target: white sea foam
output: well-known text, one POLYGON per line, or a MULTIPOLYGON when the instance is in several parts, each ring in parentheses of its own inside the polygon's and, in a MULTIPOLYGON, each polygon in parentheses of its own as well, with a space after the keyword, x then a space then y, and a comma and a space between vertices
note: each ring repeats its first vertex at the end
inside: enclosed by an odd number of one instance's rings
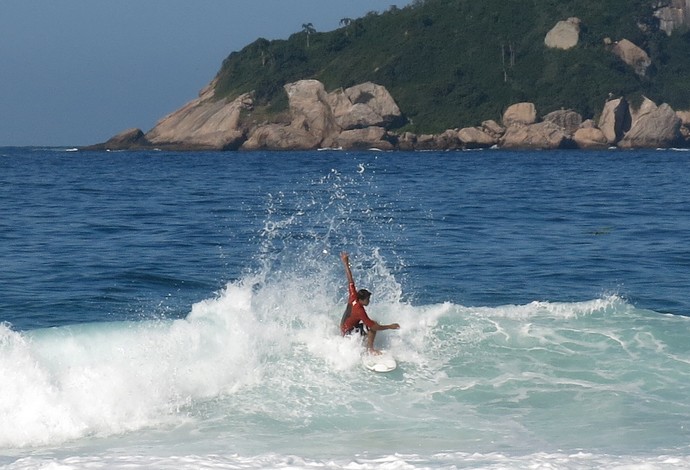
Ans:
POLYGON ((76 470, 92 468, 107 468, 111 470, 128 469, 187 470, 261 469, 268 468, 310 469, 377 470, 452 469, 461 468, 491 470, 520 470, 545 469, 576 470, 598 468, 618 470, 662 470, 685 469, 690 467, 690 457, 683 455, 622 456, 581 452, 569 453, 549 453, 543 452, 516 456, 500 453, 482 453, 448 452, 427 456, 407 453, 377 456, 359 455, 351 459, 311 459, 293 455, 267 454, 248 457, 235 454, 217 454, 205 456, 193 455, 153 456, 131 455, 104 455, 58 459, 24 458, 2 468, 6 470, 76 470))
MULTIPOLYGON (((338 287, 305 289, 304 285, 338 282, 318 269, 309 275, 287 272, 273 278, 249 276, 226 287, 214 297, 195 304, 185 320, 96 324, 20 332, 0 325, 0 373, 4 379, 0 387, 0 447, 21 458, 23 448, 96 445, 133 439, 123 455, 78 451, 92 457, 36 456, 5 461, 11 468, 81 468, 101 465, 111 468, 255 468, 259 467, 326 468, 523 468, 576 468, 617 462, 606 454, 573 456, 549 453, 561 449, 596 449, 602 444, 625 455, 622 464, 678 469, 686 461, 685 452, 676 452, 678 464, 667 464, 659 457, 634 458, 635 450, 690 410, 682 399, 690 382, 688 349, 681 340, 690 327, 686 318, 657 315, 652 318, 615 297, 576 303, 535 302, 521 306, 469 307, 449 303, 415 306, 398 301, 395 282, 378 282, 382 299, 369 306, 370 315, 384 322, 399 321, 401 330, 382 332, 376 341, 397 356, 399 369, 388 375, 373 375, 361 368, 359 338, 339 336, 337 322, 342 311, 343 291, 337 299, 330 296, 338 287), (516 448, 509 457, 492 453, 501 448, 516 448), (445 454, 445 448, 470 452, 445 454), (413 447, 419 455, 402 455, 413 447), (353 458, 358 448, 367 453, 353 458)), ((667 449, 678 449, 689 432, 680 428, 676 437, 663 433, 667 449)))

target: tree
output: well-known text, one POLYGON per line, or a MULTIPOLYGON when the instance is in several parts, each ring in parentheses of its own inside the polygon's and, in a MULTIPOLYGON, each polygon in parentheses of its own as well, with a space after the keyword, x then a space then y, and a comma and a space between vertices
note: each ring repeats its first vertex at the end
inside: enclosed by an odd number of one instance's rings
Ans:
POLYGON ((346 37, 349 37, 349 33, 350 27, 353 23, 353 19, 348 17, 345 17, 340 20, 339 24, 343 27, 345 28, 345 33, 346 37))
POLYGON ((310 46, 310 42, 309 41, 310 35, 316 32, 316 30, 313 25, 312 23, 304 23, 306 24, 302 24, 302 29, 305 34, 306 34, 307 38, 307 48, 311 47, 310 46))
POLYGON ((260 38, 255 42, 259 50, 262 66, 265 66, 269 59, 270 41, 264 38, 260 38))

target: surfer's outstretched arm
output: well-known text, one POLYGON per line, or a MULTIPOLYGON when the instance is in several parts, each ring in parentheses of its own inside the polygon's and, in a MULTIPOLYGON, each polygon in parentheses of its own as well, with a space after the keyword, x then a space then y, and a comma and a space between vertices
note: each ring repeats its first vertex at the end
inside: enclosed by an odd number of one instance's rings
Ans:
POLYGON ((347 252, 342 252, 340 256, 342 261, 344 265, 347 278, 349 284, 354 284, 353 276, 350 267, 349 260, 349 256, 347 252))

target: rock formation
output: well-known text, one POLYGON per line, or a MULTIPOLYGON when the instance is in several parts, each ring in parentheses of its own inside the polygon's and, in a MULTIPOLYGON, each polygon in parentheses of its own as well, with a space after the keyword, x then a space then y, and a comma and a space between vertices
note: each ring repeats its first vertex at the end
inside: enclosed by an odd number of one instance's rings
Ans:
POLYGON ((482 131, 489 135, 497 141, 505 132, 505 128, 497 123, 493 120, 487 120, 482 122, 482 126, 481 127, 482 131))
POLYGON ((606 102, 599 121, 599 127, 610 145, 615 145, 631 127, 631 119, 628 102, 623 98, 611 100, 606 102))
POLYGON ((385 139, 386 127, 402 117, 400 110, 392 97, 384 87, 368 82, 344 90, 340 89, 328 94, 325 90, 323 84, 315 80, 301 80, 284 86, 288 96, 291 121, 287 129, 280 129, 280 125, 273 125, 267 130, 260 126, 254 130, 242 149, 272 148, 277 149, 299 149, 323 147, 364 148, 374 147, 384 149, 392 148, 391 144, 385 139))
POLYGON ((449 129, 438 134, 393 133, 389 128, 402 120, 402 113, 388 91, 380 85, 368 83, 327 93, 321 81, 301 80, 284 86, 289 102, 289 111, 270 122, 252 121, 253 103, 251 94, 244 94, 233 100, 214 99, 213 83, 200 92, 199 97, 164 118, 147 135, 138 129, 129 129, 100 144, 84 149, 107 150, 156 148, 182 150, 309 150, 323 147, 348 149, 413 150, 448 150, 498 147, 512 149, 555 149, 566 148, 599 149, 615 146, 622 148, 667 147, 677 145, 690 145, 690 111, 676 113, 668 104, 658 105, 646 98, 638 108, 632 108, 624 98, 610 100, 605 103, 598 125, 590 120, 583 121, 581 115, 574 111, 562 109, 547 114, 538 122, 536 105, 526 102, 513 104, 506 109, 502 118, 503 126, 492 120, 483 121, 481 126, 449 129))
POLYGON ((681 125, 680 132, 682 136, 686 143, 690 144, 690 111, 677 111, 676 113, 678 117, 679 117, 681 121, 681 125))
POLYGON ((647 69, 651 64, 651 60, 647 53, 642 49, 626 39, 625 38, 613 45, 611 51, 627 64, 630 65, 639 76, 645 76, 647 69))
POLYGON ((400 119, 402 115, 400 110, 393 98, 385 87, 369 82, 348 88, 344 92, 351 104, 351 108, 346 110, 346 114, 354 114, 354 110, 364 108, 364 112, 374 118, 370 121, 365 121, 354 127, 342 125, 344 130, 360 127, 377 126, 388 127, 396 123, 400 119))
POLYGON ((147 140, 155 146, 163 147, 177 145, 193 149, 237 149, 244 140, 244 133, 239 127, 240 115, 243 110, 250 110, 253 104, 250 94, 244 94, 231 101, 224 99, 216 100, 214 95, 215 81, 201 91, 198 98, 188 103, 183 107, 160 120, 152 130, 146 134, 147 140))
POLYGON ((151 144, 145 137, 143 131, 137 128, 132 128, 123 131, 110 139, 104 143, 88 147, 85 149, 94 150, 119 150, 142 149, 149 148, 151 144))
POLYGON ((554 48, 566 50, 575 47, 579 43, 580 25, 580 18, 573 17, 563 21, 559 21, 547 34, 544 41, 545 45, 550 48, 554 48))
POLYGON ((494 136, 483 129, 478 127, 470 127, 468 128, 464 128, 458 131, 458 138, 464 148, 470 149, 485 148, 490 148, 498 143, 498 139, 494 136))
POLYGON ((685 26, 690 26, 690 0, 671 0, 668 5, 666 5, 656 10, 654 14, 659 20, 659 26, 667 35, 671 35, 675 29, 685 26))
POLYGON ((268 122, 248 124, 249 119, 242 119, 243 114, 250 116, 253 109, 253 99, 249 92, 232 100, 215 98, 215 80, 202 90, 197 98, 162 119, 145 136, 140 129, 130 129, 119 134, 103 144, 87 147, 94 149, 156 148, 192 150, 246 150, 269 149, 281 150, 312 149, 320 147, 368 148, 391 149, 392 145, 386 132, 387 128, 402 119, 402 114, 392 97, 384 87, 368 82, 328 94, 321 82, 314 80, 301 80, 284 86, 289 102, 289 122, 268 122))
POLYGON ((337 125, 322 82, 315 80, 302 80, 284 86, 288 96, 290 112, 292 117, 291 128, 302 130, 311 136, 316 143, 331 146, 332 142, 330 140, 340 129, 337 125))
POLYGON ((516 125, 529 125, 535 123, 537 115, 535 104, 523 102, 511 105, 506 110, 503 115, 503 125, 507 128, 516 125))
POLYGON ((580 127, 582 123, 582 116, 578 113, 572 110, 558 110, 550 113, 543 117, 542 120, 551 122, 564 130, 567 135, 572 136, 580 127))
POLYGON ((609 143, 601 129, 597 128, 592 120, 587 120, 577 129, 573 135, 573 140, 576 146, 581 149, 587 149, 591 150, 598 149, 604 149, 609 147, 609 143))
POLYGON ((320 142, 317 138, 305 130, 280 124, 265 124, 254 129, 249 138, 241 147, 244 150, 307 150, 317 148, 320 142))
POLYGON ((668 104, 657 105, 646 98, 639 112, 635 114, 631 128, 625 135, 617 145, 621 148, 667 148, 677 144, 683 139, 680 132, 681 120, 675 112, 668 104))
POLYGON ((358 149, 369 149, 374 148, 380 150, 393 150, 394 146, 390 141, 386 140, 386 130, 382 127, 373 126, 365 128, 345 130, 338 135, 335 141, 335 146, 339 148, 358 149))
POLYGON ((509 126, 499 145, 504 148, 513 149, 558 149, 564 147, 568 141, 568 137, 565 133, 562 128, 553 123, 548 121, 523 126, 517 125, 509 126))

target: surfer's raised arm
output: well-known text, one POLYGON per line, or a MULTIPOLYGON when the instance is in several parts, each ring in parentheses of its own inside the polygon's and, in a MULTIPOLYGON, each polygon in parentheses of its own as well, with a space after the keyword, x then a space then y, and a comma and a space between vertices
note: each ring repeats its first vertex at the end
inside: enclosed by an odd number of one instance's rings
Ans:
POLYGON ((391 329, 399 329, 399 324, 395 323, 387 325, 382 325, 369 318, 364 308, 370 304, 371 292, 365 289, 356 290, 354 281, 349 262, 349 256, 347 252, 342 252, 340 256, 344 265, 349 286, 348 291, 349 291, 348 304, 340 322, 340 326, 342 335, 347 335, 354 331, 358 332, 363 336, 367 336, 367 347, 370 353, 379 354, 378 350, 374 349, 374 342, 377 331, 391 329))
POLYGON ((349 284, 354 284, 353 276, 351 270, 349 263, 349 256, 347 252, 342 252, 340 256, 345 268, 347 279, 349 284))

